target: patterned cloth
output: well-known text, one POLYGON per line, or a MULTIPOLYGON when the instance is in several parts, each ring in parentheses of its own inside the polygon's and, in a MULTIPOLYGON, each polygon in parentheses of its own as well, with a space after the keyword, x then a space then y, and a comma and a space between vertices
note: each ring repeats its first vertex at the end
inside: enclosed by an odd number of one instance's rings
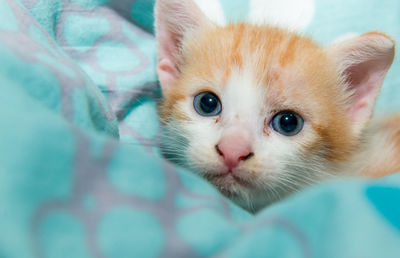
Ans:
MULTIPOLYGON (((154 38, 151 33, 153 0, 0 0, 0 175, 0 258, 49 257, 187 257, 209 256, 234 257, 400 257, 400 174, 373 182, 357 179, 335 181, 308 189, 253 216, 230 203, 206 182, 190 173, 161 159, 158 148, 159 128, 155 106, 160 94, 154 67, 156 58, 154 38)), ((248 19, 253 22, 272 21, 313 34, 321 43, 327 43, 347 33, 359 33, 376 29, 385 31, 400 39, 400 2, 373 0, 277 1, 199 0, 200 7, 219 24, 229 20, 248 19)), ((397 58, 378 101, 378 112, 385 113, 400 109, 400 95, 399 58, 397 58)))

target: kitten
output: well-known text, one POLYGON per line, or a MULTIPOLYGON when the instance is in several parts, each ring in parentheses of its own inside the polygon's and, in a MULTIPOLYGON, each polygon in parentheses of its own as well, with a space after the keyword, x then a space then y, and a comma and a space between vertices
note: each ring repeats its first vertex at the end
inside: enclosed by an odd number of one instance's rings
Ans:
POLYGON ((187 167, 207 179, 225 195, 244 208, 254 212, 308 185, 339 175, 355 175, 377 177, 400 171, 400 115, 370 123, 375 101, 384 78, 394 59, 394 41, 387 35, 374 31, 324 48, 317 45, 311 40, 286 30, 268 26, 258 26, 240 23, 221 27, 209 21, 192 0, 158 0, 155 7, 156 31, 159 52, 157 70, 163 93, 163 99, 158 111, 163 125, 163 151, 167 157, 187 167))

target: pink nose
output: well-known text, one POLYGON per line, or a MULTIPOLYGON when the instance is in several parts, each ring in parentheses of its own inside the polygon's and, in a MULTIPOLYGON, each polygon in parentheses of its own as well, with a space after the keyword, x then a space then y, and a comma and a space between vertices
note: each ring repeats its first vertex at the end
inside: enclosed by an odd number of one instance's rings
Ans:
POLYGON ((250 158, 254 155, 251 151, 251 147, 249 141, 244 137, 240 135, 233 135, 227 136, 222 137, 220 141, 216 146, 216 150, 218 154, 222 156, 224 161, 224 164, 230 169, 234 168, 238 166, 240 162, 246 160, 250 158))

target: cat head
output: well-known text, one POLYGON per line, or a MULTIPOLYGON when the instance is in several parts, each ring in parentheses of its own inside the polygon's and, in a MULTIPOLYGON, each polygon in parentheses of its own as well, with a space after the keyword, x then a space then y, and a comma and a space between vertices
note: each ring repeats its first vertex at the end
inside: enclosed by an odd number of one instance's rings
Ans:
POLYGON ((311 40, 286 30, 268 26, 259 26, 247 24, 232 24, 222 27, 210 22, 192 0, 158 0, 155 8, 158 55, 157 71, 163 92, 163 100, 159 109, 160 117, 163 124, 163 149, 167 156, 178 161, 210 181, 223 193, 250 210, 259 208, 313 182, 326 178, 333 173, 335 165, 348 159, 360 135, 370 119, 378 93, 385 75, 393 60, 394 52, 394 41, 384 34, 372 32, 326 47, 320 47, 311 40))

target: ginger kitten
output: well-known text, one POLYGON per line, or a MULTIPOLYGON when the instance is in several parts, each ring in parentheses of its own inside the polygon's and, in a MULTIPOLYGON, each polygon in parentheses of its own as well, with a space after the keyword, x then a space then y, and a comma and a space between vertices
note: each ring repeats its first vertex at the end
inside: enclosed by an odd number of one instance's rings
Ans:
POLYGON ((158 0, 155 8, 157 41, 159 54, 157 70, 164 96, 159 111, 163 127, 163 151, 167 157, 203 176, 219 189, 223 194, 250 211, 255 211, 303 187, 334 176, 347 175, 357 175, 377 177, 400 171, 400 115, 369 124, 380 87, 394 57, 394 41, 385 34, 373 32, 326 47, 320 47, 311 40, 286 30, 268 26, 258 26, 242 23, 220 27, 208 20, 192 0, 158 0))

